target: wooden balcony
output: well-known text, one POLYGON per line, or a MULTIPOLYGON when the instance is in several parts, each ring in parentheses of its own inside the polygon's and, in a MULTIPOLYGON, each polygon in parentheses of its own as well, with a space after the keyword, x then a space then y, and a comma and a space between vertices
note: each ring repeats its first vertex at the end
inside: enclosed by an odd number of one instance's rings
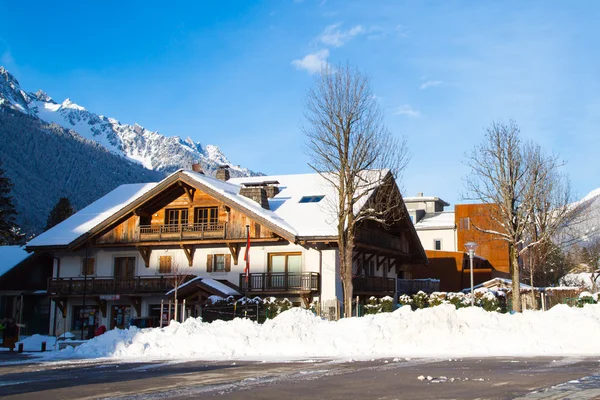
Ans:
POLYGON ((246 283, 245 274, 240 274, 239 285, 242 294, 245 292, 247 287, 248 294, 256 295, 260 293, 273 294, 298 293, 298 294, 307 293, 318 293, 320 290, 320 280, 319 273, 311 272, 304 272, 302 273, 253 273, 249 274, 248 285, 246 283))
POLYGON ((174 225, 141 225, 138 229, 138 233, 139 241, 177 241, 193 239, 227 239, 227 224, 202 224, 174 225))
POLYGON ((388 295, 393 296, 396 291, 396 278, 370 277, 364 277, 360 276, 353 278, 353 292, 357 295, 388 295))
POLYGON ((400 237, 395 236, 368 229, 357 229, 355 236, 355 240, 357 244, 361 244, 381 249, 387 249, 407 254, 408 250, 400 237))
POLYGON ((136 276, 138 277, 126 278, 102 277, 88 277, 87 279, 82 277, 74 278, 50 278, 48 284, 48 293, 52 296, 75 295, 96 295, 119 294, 160 293, 165 293, 173 288, 171 276, 136 276))

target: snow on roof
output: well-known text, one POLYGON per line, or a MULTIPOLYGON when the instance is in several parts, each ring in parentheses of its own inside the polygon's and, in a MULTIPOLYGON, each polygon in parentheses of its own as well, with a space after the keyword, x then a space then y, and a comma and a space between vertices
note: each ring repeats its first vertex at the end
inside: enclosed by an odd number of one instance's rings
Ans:
POLYGON ((416 230, 429 229, 455 229, 455 214, 452 210, 447 212, 428 213, 417 223, 414 225, 416 230))
POLYGON ((146 183, 142 184, 126 184, 120 186, 76 213, 62 222, 28 242, 27 246, 56 246, 67 245, 82 235, 86 233, 146 193, 157 185, 157 183, 146 183))
POLYGON ((0 276, 2 276, 31 255, 31 254, 25 251, 24 247, 18 246, 0 246, 0 276))
MULTIPOLYGON (((336 236, 335 188, 322 176, 316 173, 306 174, 235 178, 225 182, 209 176, 191 171, 179 171, 164 179, 169 178, 179 172, 225 197, 242 208, 260 216, 292 236, 336 236), (274 198, 269 199, 270 210, 266 210, 253 200, 239 194, 242 183, 250 182, 266 182, 278 180, 280 191, 274 198), (300 199, 305 196, 324 196, 323 200, 316 202, 300 203, 300 199)), ((31 240, 26 246, 66 246, 132 203, 158 185, 160 182, 122 185, 54 227, 31 240)), ((362 190, 372 190, 376 185, 389 171, 385 170, 364 171, 362 176, 369 186, 362 190)), ((369 196, 363 196, 355 206, 356 213, 364 206, 369 196)))
POLYGON ((202 283, 212 287, 217 290, 229 296, 239 296, 240 294, 239 292, 232 288, 218 281, 211 278, 203 278, 202 283))
MULTIPOLYGON (((283 219, 272 211, 262 208, 260 204, 249 198, 239 195, 239 193, 241 186, 231 183, 232 180, 225 182, 218 179, 207 176, 203 174, 190 171, 183 171, 184 174, 193 179, 226 197, 231 201, 259 215, 275 225, 295 236, 297 233, 295 229, 283 219)), ((256 176, 252 179, 256 180, 256 176)))
MULTIPOLYGON (((237 296, 242 295, 238 291, 218 281, 211 278, 202 277, 198 276, 178 286, 178 290, 179 290, 193 282, 200 282, 215 289, 223 294, 227 296, 237 296)), ((174 293, 175 289, 173 288, 166 293, 167 296, 174 293)))
MULTIPOLYGON (((238 185, 249 183, 275 181, 279 182, 280 192, 273 198, 268 200, 273 213, 293 227, 299 236, 337 236, 336 217, 336 190, 324 177, 317 173, 306 174, 279 175, 255 177, 232 178, 227 182, 238 185), (316 202, 299 202, 304 196, 324 196, 323 200, 316 202)), ((386 170, 364 171, 363 178, 372 185, 364 190, 370 190, 390 171, 386 170)), ((363 207, 369 196, 363 196, 360 202, 356 204, 355 213, 363 207)))
MULTIPOLYGON (((512 280, 510 279, 501 278, 497 277, 474 286, 473 288, 476 289, 484 287, 491 288, 489 287, 500 286, 512 287, 512 280)), ((531 289, 531 286, 520 282, 520 289, 531 289)), ((461 291, 466 292, 470 291, 470 288, 466 288, 461 291)))

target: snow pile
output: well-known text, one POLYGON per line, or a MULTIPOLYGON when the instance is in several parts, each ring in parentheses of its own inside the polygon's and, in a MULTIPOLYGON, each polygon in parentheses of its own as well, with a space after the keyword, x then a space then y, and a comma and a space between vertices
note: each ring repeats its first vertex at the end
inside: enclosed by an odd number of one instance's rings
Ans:
POLYGON ((112 330, 77 347, 59 352, 53 357, 112 357, 120 359, 194 359, 217 360, 243 359, 266 360, 284 360, 317 357, 340 359, 361 359, 385 357, 419 357, 508 356, 574 355, 600 356, 600 342, 588 338, 600 336, 600 305, 587 305, 581 309, 559 305, 546 312, 531 311, 513 315, 485 311, 479 308, 455 309, 454 305, 442 305, 437 307, 414 311, 405 306, 392 313, 385 313, 358 318, 349 318, 334 322, 323 320, 306 310, 292 309, 261 325, 246 319, 205 323, 198 319, 189 319, 182 323, 172 322, 170 326, 163 328, 112 330))
POLYGON ((52 350, 54 346, 56 341, 56 337, 52 336, 48 336, 36 334, 32 335, 19 341, 18 343, 22 343, 25 351, 41 351, 42 342, 46 342, 46 350, 52 350))

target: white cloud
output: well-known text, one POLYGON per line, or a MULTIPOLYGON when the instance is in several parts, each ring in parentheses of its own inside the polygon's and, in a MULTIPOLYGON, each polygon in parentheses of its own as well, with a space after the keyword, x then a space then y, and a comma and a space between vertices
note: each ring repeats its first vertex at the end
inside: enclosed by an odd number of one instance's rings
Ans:
POLYGON ((423 90, 424 89, 428 89, 426 88, 438 86, 442 84, 442 81, 430 80, 428 80, 421 84, 419 88, 423 90))
POLYGON ((327 26, 321 34, 318 39, 324 44, 330 46, 339 47, 343 46, 346 42, 350 40, 354 37, 358 35, 366 33, 366 31, 360 24, 346 31, 338 29, 342 24, 340 23, 327 26))
POLYGON ((293 60, 292 63, 297 69, 302 69, 306 70, 312 74, 320 71, 322 67, 328 65, 327 59, 329 56, 329 50, 323 49, 314 53, 308 54, 303 58, 299 60, 293 60))
POLYGON ((397 108, 395 112, 394 111, 394 115, 404 115, 413 118, 420 117, 421 113, 417 110, 413 109, 410 105, 406 104, 397 108))

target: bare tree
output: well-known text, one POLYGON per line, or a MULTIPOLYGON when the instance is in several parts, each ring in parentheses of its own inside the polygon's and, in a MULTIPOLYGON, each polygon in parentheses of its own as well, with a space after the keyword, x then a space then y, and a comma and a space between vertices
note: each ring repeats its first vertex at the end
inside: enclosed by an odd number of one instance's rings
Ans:
POLYGON ((569 182, 560 172, 561 164, 557 156, 546 154, 537 144, 521 142, 519 127, 512 121, 508 124, 493 123, 486 131, 485 139, 481 145, 475 147, 466 157, 466 164, 471 168, 471 173, 466 180, 468 199, 497 205, 489 215, 493 228, 473 226, 477 229, 509 244, 509 261, 512 284, 512 306, 514 311, 521 311, 519 257, 528 252, 530 256, 528 262, 539 263, 545 247, 553 240, 560 230, 576 213, 570 205, 572 201, 569 182), (534 254, 535 249, 539 250, 538 255, 534 254))
POLYGON ((364 220, 376 220, 385 226, 402 217, 399 205, 401 201, 395 179, 405 167, 409 159, 405 141, 390 134, 383 121, 383 115, 372 92, 369 79, 354 67, 346 64, 333 67, 324 64, 307 96, 304 113, 306 121, 303 130, 308 139, 307 152, 310 158, 309 165, 335 188, 336 196, 333 207, 337 220, 340 272, 346 309, 351 305, 353 289, 352 283, 354 243, 357 226, 364 220))
POLYGON ((169 286, 173 288, 174 300, 174 318, 177 322, 178 318, 178 293, 179 287, 187 281, 191 274, 186 273, 186 269, 177 261, 173 261, 175 262, 170 263, 170 268, 166 265, 159 265, 159 272, 163 273, 168 271, 170 274, 165 277, 169 285, 169 286))

